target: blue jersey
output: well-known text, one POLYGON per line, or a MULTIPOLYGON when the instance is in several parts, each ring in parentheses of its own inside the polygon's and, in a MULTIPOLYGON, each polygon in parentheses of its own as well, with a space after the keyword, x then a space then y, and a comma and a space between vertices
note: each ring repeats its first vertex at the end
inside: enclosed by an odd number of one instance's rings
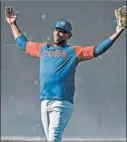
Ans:
MULTIPOLYGON (((40 57, 40 99, 55 100, 65 100, 74 103, 75 80, 75 76, 76 68, 79 62, 86 60, 91 59, 95 57, 100 53, 104 50, 105 52, 106 48, 106 46, 101 46, 104 44, 102 44, 96 48, 94 47, 96 46, 86 46, 70 45, 66 45, 59 47, 54 47, 53 44, 42 43, 38 43, 30 41, 26 41, 28 40, 22 35, 16 39, 21 49, 25 50, 26 54, 36 57, 40 57), (103 47, 103 50, 101 48, 103 47)), ((112 42, 107 46, 108 47, 110 46, 112 42)))

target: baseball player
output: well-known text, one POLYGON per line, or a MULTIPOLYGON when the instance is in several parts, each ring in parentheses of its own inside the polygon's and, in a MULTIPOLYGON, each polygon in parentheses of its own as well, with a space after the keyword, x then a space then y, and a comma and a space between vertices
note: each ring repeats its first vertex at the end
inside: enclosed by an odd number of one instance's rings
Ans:
POLYGON ((40 90, 41 112, 41 118, 43 126, 47 141, 61 141, 65 128, 69 121, 71 117, 74 110, 74 102, 75 80, 75 73, 77 65, 82 61, 83 61, 95 58, 102 54, 111 47, 114 42, 120 35, 124 31, 125 27, 124 25, 117 25, 115 32, 108 38, 99 44, 95 46, 91 45, 92 46, 67 45, 68 40, 72 37, 72 27, 70 22, 64 19, 61 19, 56 22, 53 33, 53 42, 49 43, 42 42, 38 43, 28 40, 25 36, 20 30, 16 22, 18 16, 18 12, 14 13, 12 7, 5 7, 5 17, 7 22, 12 30, 15 39, 20 49, 24 51, 28 55, 35 57, 40 57, 40 90))

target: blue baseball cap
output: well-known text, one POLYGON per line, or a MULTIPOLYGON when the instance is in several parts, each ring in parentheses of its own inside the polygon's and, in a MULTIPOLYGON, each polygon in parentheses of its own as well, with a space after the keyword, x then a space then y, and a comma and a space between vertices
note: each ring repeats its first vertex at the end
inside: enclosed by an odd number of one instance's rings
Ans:
POLYGON ((66 20, 62 19, 58 20, 56 24, 55 29, 61 29, 65 31, 66 32, 71 33, 72 29, 71 23, 66 20))

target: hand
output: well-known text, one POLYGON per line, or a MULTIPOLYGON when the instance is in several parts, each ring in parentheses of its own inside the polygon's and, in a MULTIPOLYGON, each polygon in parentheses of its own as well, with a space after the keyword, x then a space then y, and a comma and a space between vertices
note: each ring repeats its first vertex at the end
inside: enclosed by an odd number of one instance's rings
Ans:
POLYGON ((5 16, 6 20, 9 25, 14 24, 15 24, 18 16, 18 11, 15 13, 14 14, 13 8, 8 6, 9 7, 5 7, 5 16))

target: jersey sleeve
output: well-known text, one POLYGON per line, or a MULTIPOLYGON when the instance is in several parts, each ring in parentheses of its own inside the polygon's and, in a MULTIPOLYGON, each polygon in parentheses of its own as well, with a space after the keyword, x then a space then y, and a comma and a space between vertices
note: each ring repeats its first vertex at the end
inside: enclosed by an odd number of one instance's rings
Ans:
POLYGON ((26 52, 25 50, 26 54, 27 54, 31 56, 38 57, 40 57, 40 52, 41 48, 43 48, 46 43, 38 43, 31 41, 27 41, 26 44, 26 52))
POLYGON ((94 50, 95 46, 82 46, 74 45, 73 48, 74 46, 74 50, 77 57, 79 61, 82 61, 94 58, 95 57, 94 54, 94 50))

